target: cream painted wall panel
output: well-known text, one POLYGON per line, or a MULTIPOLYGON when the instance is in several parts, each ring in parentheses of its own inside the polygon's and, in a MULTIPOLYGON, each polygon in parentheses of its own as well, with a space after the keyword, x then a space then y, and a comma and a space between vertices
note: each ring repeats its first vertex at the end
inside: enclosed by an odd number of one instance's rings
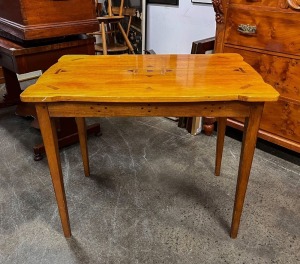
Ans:
POLYGON ((193 41, 214 36, 215 34, 215 14, 212 5, 196 4, 191 3, 191 0, 179 0, 179 6, 172 6, 148 4, 147 9, 147 26, 146 35, 147 33, 146 42, 146 49, 152 49, 159 54, 172 54, 170 53, 185 54, 190 53, 191 47, 193 41))

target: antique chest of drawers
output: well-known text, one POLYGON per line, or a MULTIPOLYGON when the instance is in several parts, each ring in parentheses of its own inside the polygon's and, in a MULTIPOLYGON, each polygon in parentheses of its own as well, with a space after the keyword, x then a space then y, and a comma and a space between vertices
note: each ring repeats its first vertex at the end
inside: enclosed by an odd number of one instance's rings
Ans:
POLYGON ((97 19, 93 0, 49 0, 45 1, 37 0, 0 0, 0 29, 3 31, 8 33, 13 36, 23 40, 30 40, 65 36, 91 32, 98 30, 99 26, 97 19))
MULTIPOLYGON (((217 26, 216 33, 215 52, 225 52, 238 53, 261 74, 264 80, 278 90, 280 94, 280 100, 275 103, 266 103, 260 127, 259 137, 294 151, 300 152, 300 30, 300 0, 213 0, 214 10, 215 8, 217 26)), ((239 129, 243 129, 243 120, 233 119, 228 119, 228 125, 239 129)))

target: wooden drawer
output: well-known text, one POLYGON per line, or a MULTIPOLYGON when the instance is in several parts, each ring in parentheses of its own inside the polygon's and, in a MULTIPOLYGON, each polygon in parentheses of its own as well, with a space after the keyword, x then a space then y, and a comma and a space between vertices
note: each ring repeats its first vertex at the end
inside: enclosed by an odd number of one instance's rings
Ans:
MULTIPOLYGON (((279 143, 289 140, 291 145, 293 141, 293 145, 298 144, 297 150, 295 149, 293 150, 300 152, 300 105, 295 103, 289 102, 282 100, 280 100, 274 103, 266 103, 264 109, 260 126, 260 130, 262 130, 273 135, 273 137, 277 139, 275 143, 282 145, 286 147, 287 146, 279 143)), ((231 120, 236 120, 244 124, 244 118, 235 118, 231 120)), ((269 138, 264 138, 270 141, 274 141, 269 138)))
POLYGON ((289 99, 293 101, 299 101, 300 105, 300 59, 293 59, 286 57, 275 56, 267 54, 256 52, 249 51, 237 48, 228 47, 224 46, 224 52, 237 53, 241 54, 244 58, 246 62, 250 64, 256 71, 260 73, 265 81, 273 86, 280 94, 280 96, 289 99))
MULTIPOLYGON (((250 51, 237 48, 224 46, 224 52, 237 53, 241 54, 244 58, 244 60, 256 69, 262 76, 265 81, 270 84, 278 90, 281 96, 279 101, 274 103, 266 103, 265 106, 260 126, 260 129, 273 134, 274 136, 282 138, 282 140, 287 139, 296 142, 300 142, 300 63, 300 59, 292 59, 287 57, 283 57, 257 52, 250 51)), ((242 122, 242 119, 236 119, 242 122)))
POLYGON ((265 105, 263 114, 260 126, 260 129, 271 132, 277 135, 282 137, 296 142, 300 142, 300 105, 295 103, 280 100, 275 103, 266 103, 265 105))
POLYGON ((290 54, 300 55, 300 36, 299 32, 300 24, 300 12, 272 12, 261 9, 247 8, 243 8, 240 6, 230 6, 228 10, 228 15, 226 24, 225 37, 224 42, 226 43, 260 49, 263 50, 278 52, 290 54), (241 24, 246 25, 256 26, 256 33, 254 34, 239 33, 238 28, 241 24))

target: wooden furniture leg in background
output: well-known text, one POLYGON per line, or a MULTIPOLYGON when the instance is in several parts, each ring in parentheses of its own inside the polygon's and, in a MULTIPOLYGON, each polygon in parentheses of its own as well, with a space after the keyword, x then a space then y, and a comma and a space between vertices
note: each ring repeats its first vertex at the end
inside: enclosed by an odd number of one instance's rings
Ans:
POLYGON ((5 82, 5 81, 2 67, 0 67, 0 84, 6 83, 5 82))
POLYGON ((210 136, 211 136, 214 130, 214 125, 217 119, 214 117, 203 117, 203 130, 205 135, 210 136))
POLYGON ((105 27, 105 23, 103 22, 101 22, 101 29, 102 39, 103 51, 103 55, 107 55, 107 43, 106 38, 105 27))
POLYGON ((251 106, 250 111, 250 116, 246 118, 241 151, 239 167, 235 199, 233 213, 231 230, 230 234, 231 238, 236 238, 238 231, 245 197, 249 178, 252 163, 255 149, 258 131, 262 113, 264 104, 262 103, 251 106))
POLYGON ((134 54, 134 50, 124 30, 120 22, 118 23, 117 24, 119 29, 121 33, 122 34, 125 41, 128 47, 132 54, 134 54))
POLYGON ((215 175, 218 176, 220 175, 220 171, 222 158, 224 143, 225 136, 226 124, 227 118, 221 117, 223 118, 218 118, 218 127, 217 138, 216 151, 215 170, 215 175))
POLYGON ((0 108, 5 107, 11 106, 20 103, 20 93, 22 92, 20 86, 16 73, 15 73, 4 67, 2 67, 3 75, 4 76, 6 89, 6 93, 2 102, 0 102, 0 108))
POLYGON ((89 161, 87 143, 87 138, 86 127, 85 118, 81 117, 77 117, 75 118, 78 130, 79 139, 82 157, 83 164, 85 176, 90 176, 89 161))
MULTIPOLYGON (((79 138, 77 131, 76 123, 74 118, 58 118, 57 132, 59 148, 62 148, 73 144, 78 142, 79 138)), ((34 153, 34 160, 37 161, 41 160, 45 151, 44 143, 41 143, 33 147, 34 153)), ((88 136, 93 134, 97 136, 101 135, 100 124, 98 123, 94 123, 96 124, 89 125, 86 127, 88 136)))

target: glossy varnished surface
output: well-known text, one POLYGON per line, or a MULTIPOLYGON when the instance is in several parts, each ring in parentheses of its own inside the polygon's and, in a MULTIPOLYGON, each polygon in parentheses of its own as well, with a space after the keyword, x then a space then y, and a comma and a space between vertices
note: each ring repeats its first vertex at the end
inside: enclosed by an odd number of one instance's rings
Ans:
POLYGON ((277 100, 278 94, 271 86, 263 82, 261 76, 252 69, 239 54, 224 54, 202 55, 196 55, 134 55, 96 56, 74 55, 61 57, 60 61, 43 74, 36 84, 26 89, 21 96, 21 100, 25 102, 57 102, 61 101, 96 102, 189 102, 212 101, 227 101, 236 100, 254 102, 277 100))

